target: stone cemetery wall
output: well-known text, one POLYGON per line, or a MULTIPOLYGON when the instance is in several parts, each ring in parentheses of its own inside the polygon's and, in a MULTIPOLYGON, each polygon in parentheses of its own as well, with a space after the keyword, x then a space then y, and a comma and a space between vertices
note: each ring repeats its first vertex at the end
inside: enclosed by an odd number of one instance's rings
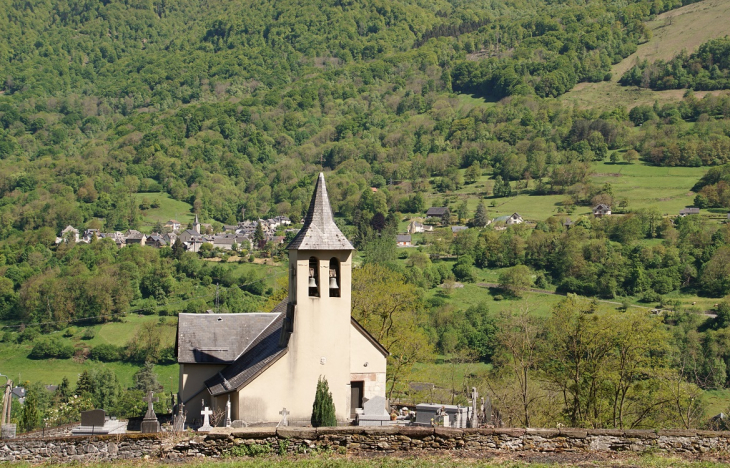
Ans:
POLYGON ((672 453, 710 453, 730 450, 730 432, 681 431, 547 429, 452 429, 423 427, 338 427, 334 428, 255 428, 237 429, 227 433, 196 434, 191 432, 176 435, 168 434, 141 435, 131 434, 111 436, 22 439, 0 440, 0 461, 85 461, 131 459, 170 459, 200 457, 245 456, 266 454, 279 455, 301 453, 342 453, 370 455, 374 453, 384 454, 398 452, 414 455, 451 450, 476 453, 483 452, 527 451, 542 452, 607 452, 620 451, 672 453))

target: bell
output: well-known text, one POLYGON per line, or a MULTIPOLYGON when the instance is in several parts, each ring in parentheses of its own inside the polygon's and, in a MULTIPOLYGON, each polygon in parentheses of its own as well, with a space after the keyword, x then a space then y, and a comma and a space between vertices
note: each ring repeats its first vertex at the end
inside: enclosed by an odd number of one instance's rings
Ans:
POLYGON ((314 288, 318 287, 317 286, 315 278, 312 276, 310 276, 309 279, 309 287, 314 288))
POLYGON ((339 287, 336 280, 336 277, 330 277, 329 280, 329 288, 332 289, 338 289, 339 287))

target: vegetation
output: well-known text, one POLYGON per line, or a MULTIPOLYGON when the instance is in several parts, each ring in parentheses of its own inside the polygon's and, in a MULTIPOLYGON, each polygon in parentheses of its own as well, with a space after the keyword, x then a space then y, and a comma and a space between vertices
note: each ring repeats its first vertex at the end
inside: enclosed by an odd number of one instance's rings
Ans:
MULTIPOLYGON (((56 238, 66 225, 105 232, 130 229, 158 230, 169 217, 186 223, 195 216, 215 226, 282 214, 298 221, 305 213, 317 171, 327 171, 328 192, 342 230, 358 249, 353 286, 353 316, 389 350, 389 398, 407 398, 420 365, 447 365, 449 402, 464 397, 469 380, 512 392, 492 395, 511 424, 568 424, 601 427, 702 427, 703 392, 720 392, 727 386, 730 231, 711 213, 674 220, 675 212, 691 203, 706 210, 730 207, 726 164, 730 163, 730 96, 706 94, 626 106, 617 101, 600 110, 555 99, 577 86, 616 82, 615 67, 653 37, 649 22, 691 1, 548 1, 320 3, 311 1, 244 4, 237 2, 64 2, 0 0, 0 164, 0 314, 3 366, 48 377, 39 360, 54 359, 55 380, 80 374, 79 397, 123 415, 137 413, 138 394, 157 385, 150 366, 156 363, 160 372, 174 372, 171 332, 177 312, 268 310, 285 296, 286 261, 258 227, 253 249, 282 263, 280 267, 226 262, 229 256, 206 245, 201 254, 183 251, 182 242, 161 250, 136 246, 120 249, 105 239, 79 245, 56 238), (395 234, 431 206, 447 206, 453 215, 425 221, 437 227, 432 233, 414 235, 415 248, 397 249, 395 234), (529 223, 507 227, 490 223, 490 218, 519 212, 529 223), (611 205, 615 216, 599 219, 587 215, 598 202, 611 205), (523 311, 534 287, 544 292, 540 305, 523 311), (661 319, 633 310, 638 303, 664 311, 661 319), (596 349, 574 349, 588 333, 596 349), (454 235, 448 226, 454 221, 473 227, 454 235), (640 331, 641 344, 627 337, 627 329, 640 331), (562 294, 578 294, 596 299, 589 303, 562 294), (481 370, 456 377, 469 364, 481 370), (580 351, 596 359, 577 362, 580 351)), ((658 63, 641 62, 625 76, 625 81, 655 89, 727 87, 727 39, 717 39, 658 63)), ((30 428, 42 417, 67 418, 84 405, 68 406, 66 415, 51 415, 39 389, 36 408, 24 418, 30 428)))
POLYGON ((326 378, 320 377, 318 380, 312 412, 311 423, 313 427, 320 427, 337 426, 337 422, 335 408, 331 393, 326 378))
POLYGON ((713 90, 730 88, 730 39, 726 37, 711 40, 701 45, 696 52, 688 54, 685 50, 671 60, 666 62, 661 60, 651 63, 645 60, 627 71, 620 80, 621 84, 645 87, 657 90, 686 88, 696 90, 713 90))

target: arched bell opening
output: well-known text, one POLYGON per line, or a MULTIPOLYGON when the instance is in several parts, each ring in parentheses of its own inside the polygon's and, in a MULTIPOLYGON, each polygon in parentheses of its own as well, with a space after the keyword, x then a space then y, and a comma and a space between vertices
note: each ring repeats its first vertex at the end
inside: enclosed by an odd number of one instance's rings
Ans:
POLYGON ((341 285, 340 268, 340 264, 337 258, 332 258, 329 263, 329 297, 340 297, 341 285))
POLYGON ((319 269, 317 259, 314 257, 310 257, 309 262, 308 290, 308 295, 311 297, 319 297, 319 269))

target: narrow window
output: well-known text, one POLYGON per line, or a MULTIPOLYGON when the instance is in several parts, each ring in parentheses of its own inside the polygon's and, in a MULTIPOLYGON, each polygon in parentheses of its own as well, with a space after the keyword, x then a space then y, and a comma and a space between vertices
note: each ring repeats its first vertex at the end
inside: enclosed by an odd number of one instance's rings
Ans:
POLYGON ((317 259, 310 256, 309 263, 308 294, 311 297, 319 297, 319 269, 317 259))
POLYGON ((339 262, 336 258, 332 258, 329 263, 329 297, 340 297, 341 280, 340 275, 340 266, 339 262))

